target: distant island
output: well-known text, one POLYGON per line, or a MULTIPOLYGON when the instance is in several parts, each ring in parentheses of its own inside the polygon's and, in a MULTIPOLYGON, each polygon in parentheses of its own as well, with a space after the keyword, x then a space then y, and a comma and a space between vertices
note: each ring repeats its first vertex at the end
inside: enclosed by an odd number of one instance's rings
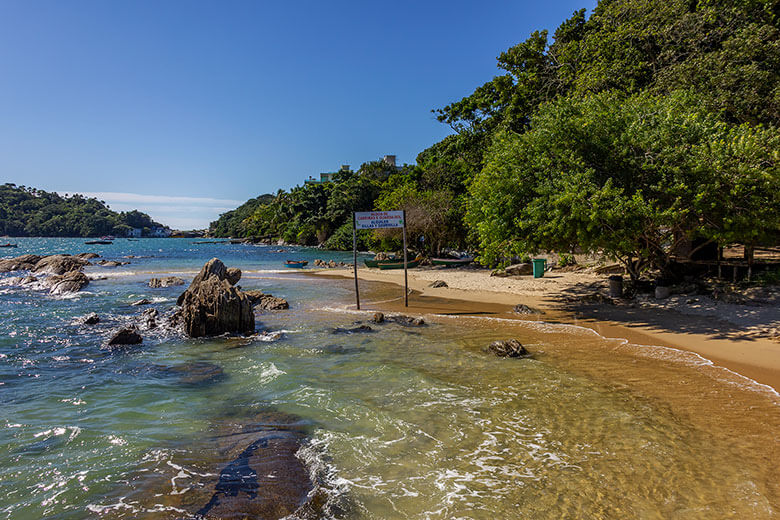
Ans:
MULTIPOLYGON (((500 53, 497 59, 499 74, 462 99, 432 112, 456 132, 418 154, 415 165, 396 166, 394 159, 364 163, 356 172, 346 166, 284 192, 259 196, 210 224, 213 236, 259 237, 335 249, 352 249, 352 211, 406 209, 411 245, 433 255, 446 248, 475 250, 482 265, 505 265, 514 259, 547 250, 567 255, 577 252, 598 252, 619 261, 634 279, 650 269, 667 273, 674 259, 715 261, 729 245, 744 245, 746 263, 751 264, 754 249, 780 244, 780 37, 780 15, 775 2, 601 0, 590 17, 582 8, 551 33, 535 30, 529 38, 500 53)), ((360 249, 399 250, 400 236, 369 231, 358 236, 360 249)))
POLYGON ((15 236, 76 237, 96 237, 106 235, 148 237, 162 237, 171 235, 171 229, 155 221, 148 215, 136 210, 118 213, 112 210, 102 201, 77 194, 66 196, 29 187, 7 183, 0 186, 0 235, 15 236))

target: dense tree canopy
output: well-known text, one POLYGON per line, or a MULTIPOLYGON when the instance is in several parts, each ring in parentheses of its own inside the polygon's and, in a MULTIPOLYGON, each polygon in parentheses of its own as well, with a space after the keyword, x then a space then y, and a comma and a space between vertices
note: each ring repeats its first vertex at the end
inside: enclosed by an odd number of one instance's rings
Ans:
POLYGON ((113 234, 124 236, 130 228, 150 229, 161 225, 153 220, 147 215, 136 210, 118 213, 111 210, 101 201, 76 194, 69 197, 32 188, 7 183, 0 186, 0 234, 14 236, 90 237, 113 234))
MULTIPOLYGON (((282 192, 242 220, 242 233, 275 234, 288 240, 340 248, 350 247, 350 212, 371 209, 407 209, 410 233, 427 239, 426 248, 435 253, 444 248, 471 246, 486 264, 506 263, 514 256, 544 250, 601 252, 621 260, 635 277, 646 266, 666 269, 681 243, 762 245, 777 244, 780 233, 780 136, 780 1, 768 0, 601 0, 591 15, 579 9, 551 34, 540 30, 497 56, 499 74, 465 97, 434 111, 438 120, 450 126, 454 133, 417 155, 417 164, 389 174, 382 162, 367 163, 357 172, 340 174, 333 183, 309 185, 282 192)), ((361 237, 365 245, 388 245, 393 233, 361 237)), ((222 233, 224 216, 211 229, 222 233)))

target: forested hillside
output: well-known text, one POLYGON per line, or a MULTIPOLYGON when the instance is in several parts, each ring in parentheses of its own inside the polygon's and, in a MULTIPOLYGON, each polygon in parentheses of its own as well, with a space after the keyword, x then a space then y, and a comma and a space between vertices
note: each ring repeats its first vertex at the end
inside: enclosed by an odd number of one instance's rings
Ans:
MULTIPOLYGON (((419 154, 416 163, 388 176, 375 175, 382 163, 367 163, 358 172, 341 174, 331 183, 299 186, 256 205, 234 230, 243 235, 273 234, 292 242, 349 248, 351 211, 407 209, 413 242, 424 235, 424 247, 433 252, 444 246, 474 248, 486 264, 503 263, 513 256, 543 250, 604 252, 623 262, 634 275, 648 265, 664 269, 676 244, 686 241, 702 245, 744 244, 749 253, 757 245, 777 244, 780 233, 780 32, 780 2, 767 0, 601 0, 590 17, 583 9, 564 22, 551 35, 541 30, 497 56, 498 75, 462 99, 434 111, 439 120, 453 129, 453 134, 419 154)), ((366 246, 390 245, 388 236, 363 235, 366 246)), ((213 232, 226 234, 223 217, 211 226, 213 232)))
POLYGON ((131 228, 149 229, 161 226, 147 215, 136 210, 118 213, 111 210, 102 202, 94 198, 86 198, 77 194, 67 197, 37 189, 7 183, 0 186, 0 235, 21 236, 74 237, 90 237, 113 234, 124 237, 131 228))

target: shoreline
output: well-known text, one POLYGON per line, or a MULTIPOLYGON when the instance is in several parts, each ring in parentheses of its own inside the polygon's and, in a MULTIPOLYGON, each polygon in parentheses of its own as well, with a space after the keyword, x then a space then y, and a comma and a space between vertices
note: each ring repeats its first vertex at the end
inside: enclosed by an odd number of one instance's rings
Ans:
MULTIPOLYGON (((717 316, 681 313, 674 301, 660 306, 651 301, 621 305, 576 301, 571 294, 581 294, 586 286, 590 292, 601 284, 606 285, 606 276, 587 273, 551 273, 553 277, 536 279, 530 277, 490 278, 488 270, 450 269, 409 270, 409 308, 404 307, 401 290, 397 299, 378 302, 361 302, 361 310, 453 315, 483 315, 510 320, 541 321, 574 325, 590 329, 606 338, 619 338, 638 345, 667 347, 694 353, 719 366, 771 388, 777 393, 780 388, 780 343, 717 316), (521 315, 511 311, 516 304, 524 304, 543 313, 521 315), (444 280, 451 287, 429 288, 431 280, 444 280)), ((403 270, 389 271, 358 269, 358 278, 362 281, 387 283, 403 287, 403 270)), ((316 277, 353 278, 352 269, 305 270, 306 275, 316 277)), ((756 319, 780 319, 780 310, 767 308, 768 318, 759 315, 756 319)))

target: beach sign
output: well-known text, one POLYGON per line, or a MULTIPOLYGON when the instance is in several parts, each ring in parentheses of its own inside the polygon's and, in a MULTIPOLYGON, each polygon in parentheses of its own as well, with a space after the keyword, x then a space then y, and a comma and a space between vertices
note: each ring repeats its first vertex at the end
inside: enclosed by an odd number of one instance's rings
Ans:
POLYGON ((384 211, 362 212, 355 212, 355 229, 375 229, 404 228, 404 211, 400 211, 384 211))
POLYGON ((356 304, 356 309, 360 311, 360 302, 357 269, 358 269, 357 258, 357 230, 399 228, 403 229, 404 282, 404 304, 408 308, 408 279, 407 266, 408 262, 407 253, 407 244, 405 210, 392 211, 353 212, 353 262, 356 304))

